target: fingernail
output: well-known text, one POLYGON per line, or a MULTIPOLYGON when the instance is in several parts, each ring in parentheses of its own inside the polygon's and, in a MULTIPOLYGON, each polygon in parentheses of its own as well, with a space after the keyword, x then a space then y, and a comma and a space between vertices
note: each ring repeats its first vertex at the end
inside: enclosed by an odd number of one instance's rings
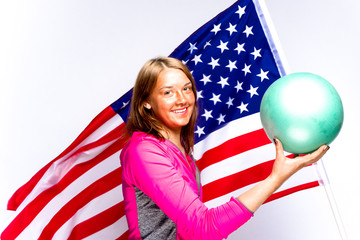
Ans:
POLYGON ((324 149, 324 151, 328 151, 330 148, 330 146, 325 146, 324 149))
POLYGON ((275 137, 273 140, 276 145, 278 142, 278 141, 275 137))

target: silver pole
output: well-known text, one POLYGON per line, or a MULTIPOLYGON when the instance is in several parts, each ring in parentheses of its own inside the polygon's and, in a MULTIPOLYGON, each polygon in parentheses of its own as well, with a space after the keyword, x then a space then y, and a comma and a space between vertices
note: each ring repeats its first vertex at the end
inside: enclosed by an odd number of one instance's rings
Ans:
POLYGON ((335 199, 330 183, 329 179, 327 175, 323 161, 321 159, 316 163, 314 164, 318 174, 319 178, 320 185, 324 187, 331 209, 334 216, 337 227, 342 240, 346 240, 348 239, 342 219, 335 199))

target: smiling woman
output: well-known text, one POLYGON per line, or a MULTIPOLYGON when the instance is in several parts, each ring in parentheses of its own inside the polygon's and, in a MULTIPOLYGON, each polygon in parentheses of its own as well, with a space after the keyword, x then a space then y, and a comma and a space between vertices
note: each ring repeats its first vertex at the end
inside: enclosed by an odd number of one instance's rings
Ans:
POLYGON ((130 139, 124 147, 120 156, 122 168, 122 183, 125 207, 125 213, 129 228, 129 239, 205 239, 209 240, 225 238, 251 218, 253 214, 268 197, 273 193, 293 174, 303 167, 319 160, 326 152, 328 148, 324 145, 311 154, 293 159, 285 158, 281 141, 275 140, 276 152, 276 159, 271 173, 267 178, 236 198, 232 197, 228 202, 214 208, 207 208, 202 201, 202 190, 199 171, 192 156, 194 141, 193 139, 197 108, 197 98, 194 80, 186 66, 180 61, 174 58, 160 57, 148 61, 139 72, 133 91, 131 107, 127 126, 130 139))
POLYGON ((147 62, 139 72, 134 89, 130 114, 127 123, 127 127, 130 134, 136 131, 141 131, 152 135, 160 139, 170 138, 180 149, 183 148, 185 152, 189 154, 192 150, 194 142, 193 137, 197 112, 197 97, 194 80, 188 68, 179 60, 172 58, 156 58, 147 62), (181 134, 182 138, 177 138, 173 135, 175 130, 182 131, 177 134, 181 134))
POLYGON ((186 126, 189 122, 192 115, 195 102, 195 94, 193 90, 193 84, 185 74, 179 69, 166 68, 160 72, 157 82, 149 98, 144 105, 145 108, 152 111, 154 115, 161 123, 164 129, 160 131, 162 135, 176 144, 178 148, 182 148, 181 142, 178 142, 182 127, 186 126))

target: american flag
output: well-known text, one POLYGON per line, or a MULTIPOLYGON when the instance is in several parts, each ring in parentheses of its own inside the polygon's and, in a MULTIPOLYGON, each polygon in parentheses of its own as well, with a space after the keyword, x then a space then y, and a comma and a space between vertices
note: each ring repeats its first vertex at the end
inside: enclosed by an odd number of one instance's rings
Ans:
MULTIPOLYGON (((210 207, 218 205, 245 191, 270 174, 275 155, 273 146, 263 131, 259 116, 261 98, 268 87, 281 76, 285 74, 278 54, 258 2, 249 0, 241 0, 222 12, 195 32, 174 51, 170 56, 180 59, 188 66, 196 80, 199 104, 198 120, 196 126, 194 155, 201 173, 205 205, 210 207)), ((127 226, 124 210, 121 182, 121 169, 119 156, 125 140, 121 138, 129 110, 132 91, 130 91, 102 111, 67 149, 42 169, 13 195, 8 204, 9 210, 16 210, 17 214, 1 235, 1 239, 127 239, 127 226)), ((271 201, 298 191, 318 186, 318 176, 311 165, 296 174, 266 201, 271 201)))

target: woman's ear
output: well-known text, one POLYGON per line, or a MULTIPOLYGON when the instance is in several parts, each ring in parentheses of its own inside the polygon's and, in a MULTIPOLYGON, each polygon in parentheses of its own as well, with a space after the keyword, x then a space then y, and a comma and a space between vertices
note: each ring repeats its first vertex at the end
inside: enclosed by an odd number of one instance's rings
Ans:
POLYGON ((149 110, 151 109, 151 105, 147 102, 145 102, 144 105, 145 108, 149 110))

